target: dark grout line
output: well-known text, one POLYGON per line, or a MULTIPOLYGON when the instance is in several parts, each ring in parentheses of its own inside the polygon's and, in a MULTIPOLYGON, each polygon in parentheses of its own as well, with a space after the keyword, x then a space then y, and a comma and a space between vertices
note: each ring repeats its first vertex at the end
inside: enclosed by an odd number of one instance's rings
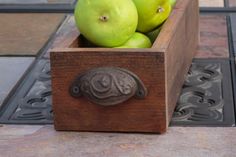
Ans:
MULTIPOLYGON (((226 16, 227 23, 228 37, 229 54, 230 55, 229 57, 230 67, 232 82, 233 95, 234 107, 234 111, 236 115, 236 103, 235 104, 236 100, 236 70, 235 63, 236 65, 235 60, 235 53, 233 43, 233 37, 232 32, 231 19, 229 14, 228 16, 226 16)), ((236 120, 236 116, 235 117, 235 122, 236 120)))
POLYGON ((200 7, 200 13, 236 13, 236 7, 229 7, 231 8, 227 7, 200 7))
MULTIPOLYGON (((20 4, 16 4, 6 5, 0 4, 0 13, 73 13, 74 11, 75 2, 72 4, 23 4, 25 5, 20 4)), ((201 7, 199 8, 200 12, 205 13, 205 12, 214 13, 227 13, 232 12, 230 13, 236 12, 236 7, 228 7, 229 5, 227 0, 224 0, 224 3, 225 7, 201 7)))
POLYGON ((229 53, 229 58, 233 58, 234 60, 235 56, 234 52, 233 39, 232 31, 231 20, 230 15, 228 15, 226 16, 227 28, 228 41, 229 53))
POLYGON ((34 4, 12 4, 10 5, 0 5, 0 13, 72 13, 74 10, 74 4, 36 4, 38 5, 34 4))
POLYGON ((20 57, 18 58, 23 57, 32 57, 36 58, 36 55, 20 55, 14 54, 12 55, 8 54, 6 55, 0 55, 0 59, 2 57, 20 57))
POLYGON ((224 0, 224 7, 228 8, 229 7, 229 3, 228 0, 224 0))

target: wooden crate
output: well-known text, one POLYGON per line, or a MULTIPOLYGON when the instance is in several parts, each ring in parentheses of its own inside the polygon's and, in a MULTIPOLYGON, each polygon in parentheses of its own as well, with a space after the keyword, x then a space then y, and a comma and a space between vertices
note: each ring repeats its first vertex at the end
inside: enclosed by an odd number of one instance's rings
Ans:
POLYGON ((53 49, 50 55, 51 63, 54 124, 56 130, 91 131, 116 132, 141 132, 164 133, 167 129, 170 121, 186 75, 197 47, 199 34, 198 25, 199 14, 198 5, 198 0, 178 0, 176 5, 168 19, 165 23, 158 37, 151 48, 147 49, 126 49, 104 48, 90 48, 78 34, 74 34, 67 30, 67 37, 62 42, 60 47, 53 49), (96 93, 97 91, 104 92, 102 88, 107 88, 108 83, 112 91, 104 97, 103 93, 96 93), (72 95, 78 92, 81 96, 72 95), (145 88, 139 87, 143 84, 145 88), (128 88, 132 85, 132 90, 128 88), (146 88, 147 93, 144 94, 146 88), (141 96, 141 99, 136 96, 141 96), (73 84, 77 80, 77 82, 73 84))

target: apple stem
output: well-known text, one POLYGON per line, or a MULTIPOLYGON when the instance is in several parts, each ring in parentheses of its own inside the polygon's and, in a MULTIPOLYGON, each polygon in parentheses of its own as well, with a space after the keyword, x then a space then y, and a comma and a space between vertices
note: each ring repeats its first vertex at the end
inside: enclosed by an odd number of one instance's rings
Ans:
POLYGON ((164 7, 163 9, 160 5, 157 10, 157 14, 158 13, 164 12, 164 7))
POLYGON ((106 16, 100 16, 100 18, 99 19, 104 22, 108 21, 108 17, 106 16))

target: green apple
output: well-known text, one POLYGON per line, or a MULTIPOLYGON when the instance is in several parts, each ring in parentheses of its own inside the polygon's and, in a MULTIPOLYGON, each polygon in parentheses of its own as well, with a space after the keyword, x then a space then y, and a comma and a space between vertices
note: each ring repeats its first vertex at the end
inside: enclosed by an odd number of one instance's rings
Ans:
POLYGON ((168 17, 171 11, 171 6, 169 0, 133 0, 137 8, 138 12, 138 23, 137 30, 144 33, 148 32, 152 30, 164 22, 168 17))
POLYGON ((145 35, 141 33, 137 32, 135 32, 131 38, 122 45, 118 47, 115 48, 150 48, 152 45, 150 39, 145 35))
POLYGON ((169 0, 170 3, 172 8, 175 6, 176 2, 176 0, 169 0))
POLYGON ((74 13, 75 17, 76 24, 81 34, 87 39, 93 43, 99 46, 108 47, 113 47, 121 45, 129 39, 133 34, 136 30, 137 25, 138 21, 138 15, 136 7, 132 0, 79 0, 76 5, 74 13))
POLYGON ((152 31, 151 31, 145 34, 149 37, 149 38, 152 43, 154 43, 154 42, 159 34, 161 30, 162 26, 163 25, 160 26, 152 31))

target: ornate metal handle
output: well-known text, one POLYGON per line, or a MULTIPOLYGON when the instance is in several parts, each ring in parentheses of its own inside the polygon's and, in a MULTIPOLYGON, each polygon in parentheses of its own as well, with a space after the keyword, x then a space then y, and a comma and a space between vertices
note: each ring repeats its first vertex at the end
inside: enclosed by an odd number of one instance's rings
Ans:
POLYGON ((93 103, 105 106, 110 106, 119 104, 125 101, 134 96, 137 98, 143 98, 147 95, 147 91, 144 85, 137 75, 125 69, 120 68, 116 67, 103 67, 99 68, 95 68, 88 71, 78 76, 72 84, 69 89, 71 96, 78 98, 79 97, 84 96, 89 99, 93 103))

